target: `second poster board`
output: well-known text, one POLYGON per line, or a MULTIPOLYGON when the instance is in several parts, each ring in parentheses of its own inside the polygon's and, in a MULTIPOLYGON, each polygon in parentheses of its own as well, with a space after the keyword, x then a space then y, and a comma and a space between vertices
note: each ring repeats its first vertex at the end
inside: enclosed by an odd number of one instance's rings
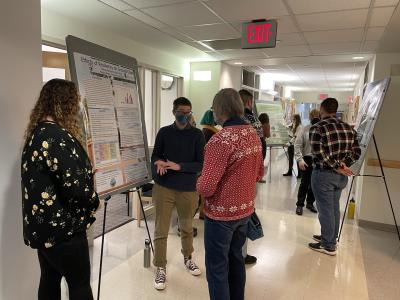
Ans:
POLYGON ((144 184, 151 180, 151 172, 141 96, 136 59, 103 47, 69 35, 66 40, 72 79, 78 86, 82 101, 83 126, 85 130, 88 153, 96 170, 95 179, 96 191, 102 196, 110 194, 119 193, 144 184))

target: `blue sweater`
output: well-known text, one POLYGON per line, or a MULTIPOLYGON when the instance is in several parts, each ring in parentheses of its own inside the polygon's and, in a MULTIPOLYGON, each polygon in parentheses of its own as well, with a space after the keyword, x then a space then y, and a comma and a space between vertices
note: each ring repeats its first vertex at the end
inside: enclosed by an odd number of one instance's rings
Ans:
POLYGON ((184 129, 180 129, 174 124, 161 128, 158 133, 156 138, 151 160, 152 162, 152 169, 154 181, 158 184, 164 187, 180 191, 196 191, 196 186, 197 178, 202 169, 204 156, 204 150, 205 142, 203 134, 199 129, 192 127, 188 127, 184 129), (158 175, 154 163, 158 160, 167 160, 175 162, 181 166, 181 171, 176 171, 170 170, 163 176, 158 175))

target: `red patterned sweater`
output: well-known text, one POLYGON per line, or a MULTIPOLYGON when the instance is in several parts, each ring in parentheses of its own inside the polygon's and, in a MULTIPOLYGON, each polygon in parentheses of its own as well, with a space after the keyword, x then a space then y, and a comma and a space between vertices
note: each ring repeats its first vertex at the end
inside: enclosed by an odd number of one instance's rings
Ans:
POLYGON ((225 126, 221 131, 213 136, 205 147, 205 156, 202 174, 198 180, 197 185, 198 192, 205 197, 205 213, 207 217, 215 220, 228 221, 241 219, 251 215, 254 210, 254 202, 256 195, 256 182, 260 180, 264 174, 261 143, 256 131, 249 125, 225 126))

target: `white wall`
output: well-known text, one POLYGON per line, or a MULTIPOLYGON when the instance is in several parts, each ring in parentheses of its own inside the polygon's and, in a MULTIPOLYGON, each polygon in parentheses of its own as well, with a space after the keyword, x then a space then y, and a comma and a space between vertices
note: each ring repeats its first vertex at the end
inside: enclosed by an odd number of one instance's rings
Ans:
POLYGON ((23 134, 28 121, 29 114, 41 87, 41 59, 40 12, 40 0, 15 0, 11 1, 2 1, 0 15, 0 99, 2 107, 0 111, 1 124, 0 129, 1 142, 0 153, 0 237, 0 300, 23 300, 37 299, 37 292, 39 276, 36 252, 24 245, 22 234, 22 223, 20 181, 20 159, 23 134))
MULTIPOLYGON (((374 133, 377 140, 381 158, 385 160, 400 160, 400 156, 399 152, 400 146, 400 140, 398 137, 399 124, 398 119, 398 113, 400 110, 400 76, 394 76, 387 94, 380 116, 377 121, 374 133)), ((393 225, 394 224, 384 185, 382 179, 376 178, 363 178, 363 183, 357 200, 359 201, 359 220, 393 225)), ((375 70, 373 76, 374 80, 380 80, 391 74, 391 67, 396 64, 400 64, 400 53, 387 53, 383 54, 377 54, 375 58, 375 70)), ((400 169, 395 169, 385 168, 384 170, 392 198, 393 205, 396 213, 397 219, 400 223, 400 185, 398 184, 400 180, 400 169)), ((380 175, 380 169, 376 167, 371 167, 364 163, 364 174, 380 175)), ((372 142, 371 142, 365 161, 371 158, 377 158, 372 142)))
MULTIPOLYGON (((293 91, 292 94, 297 103, 316 103, 320 104, 322 100, 319 100, 319 97, 320 93, 325 93, 323 92, 317 92, 313 91, 307 92, 293 91)), ((328 96, 331 97, 336 98, 339 102, 339 110, 342 111, 347 111, 348 107, 348 103, 347 101, 349 96, 353 96, 354 92, 352 91, 348 91, 350 92, 327 92, 328 96)))
POLYGON ((220 89, 227 88, 233 88, 237 90, 240 90, 241 86, 241 76, 242 72, 241 67, 236 67, 225 63, 221 63, 220 85, 220 89))

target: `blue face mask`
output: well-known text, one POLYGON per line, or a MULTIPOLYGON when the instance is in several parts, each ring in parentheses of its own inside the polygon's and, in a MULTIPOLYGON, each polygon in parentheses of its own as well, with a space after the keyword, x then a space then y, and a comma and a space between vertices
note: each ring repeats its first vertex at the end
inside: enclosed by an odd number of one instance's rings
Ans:
POLYGON ((175 116, 176 121, 180 124, 184 125, 188 123, 188 120, 190 116, 183 114, 179 113, 178 112, 175 116))

